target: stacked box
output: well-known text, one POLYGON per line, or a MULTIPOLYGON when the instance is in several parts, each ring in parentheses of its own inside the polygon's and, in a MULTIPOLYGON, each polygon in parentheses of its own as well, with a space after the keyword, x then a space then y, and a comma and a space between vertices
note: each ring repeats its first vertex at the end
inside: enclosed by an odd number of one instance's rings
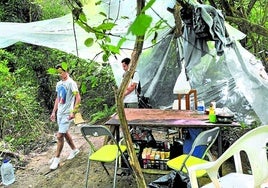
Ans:
POLYGON ((149 169, 154 169, 167 170, 168 168, 166 164, 169 159, 170 155, 170 151, 165 151, 160 149, 149 147, 147 147, 143 149, 142 154, 141 160, 142 168, 149 169))

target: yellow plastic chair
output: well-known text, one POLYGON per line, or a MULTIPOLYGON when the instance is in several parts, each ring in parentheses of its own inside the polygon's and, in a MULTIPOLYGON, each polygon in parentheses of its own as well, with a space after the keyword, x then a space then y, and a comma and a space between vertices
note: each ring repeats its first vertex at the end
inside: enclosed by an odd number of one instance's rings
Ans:
MULTIPOLYGON (((215 128, 201 132, 195 139, 192 145, 192 147, 189 153, 188 154, 184 154, 177 157, 168 161, 167 164, 168 167, 174 170, 181 171, 185 172, 183 173, 188 173, 188 168, 193 165, 207 163, 208 161, 204 159, 207 155, 210 159, 212 157, 208 156, 209 154, 209 150, 215 141, 219 133, 219 127, 215 127, 215 128), (200 158, 193 156, 194 149, 198 146, 206 146, 205 152, 204 153, 202 157, 200 158)), ((203 170, 200 170, 196 172, 197 177, 201 177, 205 175, 207 173, 203 170)))
POLYGON ((82 135, 86 140, 90 146, 90 149, 88 159, 86 175, 86 188, 88 187, 88 180, 90 168, 90 161, 94 161, 101 162, 101 163, 105 170, 108 175, 110 175, 105 165, 106 163, 110 163, 114 162, 114 172, 113 183, 113 187, 115 187, 116 181, 116 176, 117 174, 119 157, 122 157, 129 169, 131 169, 127 160, 123 153, 128 149, 125 145, 119 145, 107 127, 100 125, 84 125, 81 127, 81 131, 82 135), (110 141, 114 144, 106 144, 99 148, 96 148, 89 138, 92 137, 99 137, 101 136, 106 136, 111 138, 111 140, 110 141))
POLYGON ((192 188, 199 188, 197 178, 197 172, 201 170, 205 170, 209 176, 212 182, 202 187, 205 188, 254 188, 258 188, 267 180, 268 176, 267 146, 268 140, 268 125, 258 127, 248 132, 241 137, 236 141, 216 160, 205 164, 192 166, 188 169, 192 188), (222 177, 218 177, 218 172, 221 165, 227 160, 232 157, 234 158, 235 168, 235 172, 228 173, 222 177), (252 173, 248 174, 243 172, 243 164, 241 161, 241 151, 245 152, 248 158, 250 165, 252 173))

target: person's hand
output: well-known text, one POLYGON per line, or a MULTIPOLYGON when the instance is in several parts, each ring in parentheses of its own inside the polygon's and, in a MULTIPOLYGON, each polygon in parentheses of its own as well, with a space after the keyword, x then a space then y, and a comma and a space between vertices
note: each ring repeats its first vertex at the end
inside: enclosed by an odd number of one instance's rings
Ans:
POLYGON ((70 120, 74 118, 75 116, 75 114, 74 113, 70 113, 68 120, 69 119, 70 120))
POLYGON ((50 120, 54 122, 55 122, 55 112, 52 112, 51 117, 50 115, 50 120))

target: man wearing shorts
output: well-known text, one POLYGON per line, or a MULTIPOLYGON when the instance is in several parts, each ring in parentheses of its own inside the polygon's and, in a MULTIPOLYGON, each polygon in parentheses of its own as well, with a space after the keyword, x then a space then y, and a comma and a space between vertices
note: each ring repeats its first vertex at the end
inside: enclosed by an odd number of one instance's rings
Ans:
POLYGON ((57 148, 55 156, 49 169, 55 170, 59 166, 60 160, 60 155, 64 145, 64 137, 72 150, 68 158, 66 159, 71 159, 75 157, 79 152, 79 151, 75 146, 71 136, 69 132, 69 128, 72 121, 75 113, 78 109, 81 99, 76 82, 71 78, 69 76, 68 71, 63 68, 60 63, 56 68, 61 78, 61 81, 57 82, 56 88, 57 96, 55 100, 54 107, 50 117, 51 121, 56 121, 56 113, 57 115, 57 122, 58 126, 57 139, 57 148))

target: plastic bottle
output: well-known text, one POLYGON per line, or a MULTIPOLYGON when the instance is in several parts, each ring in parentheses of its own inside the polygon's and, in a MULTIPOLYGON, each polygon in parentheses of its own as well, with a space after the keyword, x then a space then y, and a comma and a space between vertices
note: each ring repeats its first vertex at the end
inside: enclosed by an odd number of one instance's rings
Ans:
POLYGON ((197 109, 197 113, 200 114, 204 114, 205 112, 205 105, 203 99, 202 101, 198 101, 197 109))
POLYGON ((211 102, 209 109, 209 122, 214 123, 216 123, 217 120, 216 119, 215 109, 214 106, 216 106, 212 103, 211 102))
POLYGON ((1 166, 1 171, 2 183, 7 186, 8 185, 12 184, 15 180, 14 170, 13 166, 8 159, 4 159, 3 162, 3 164, 1 166))
POLYGON ((215 114, 215 109, 213 104, 212 102, 209 108, 209 115, 211 115, 215 114))

